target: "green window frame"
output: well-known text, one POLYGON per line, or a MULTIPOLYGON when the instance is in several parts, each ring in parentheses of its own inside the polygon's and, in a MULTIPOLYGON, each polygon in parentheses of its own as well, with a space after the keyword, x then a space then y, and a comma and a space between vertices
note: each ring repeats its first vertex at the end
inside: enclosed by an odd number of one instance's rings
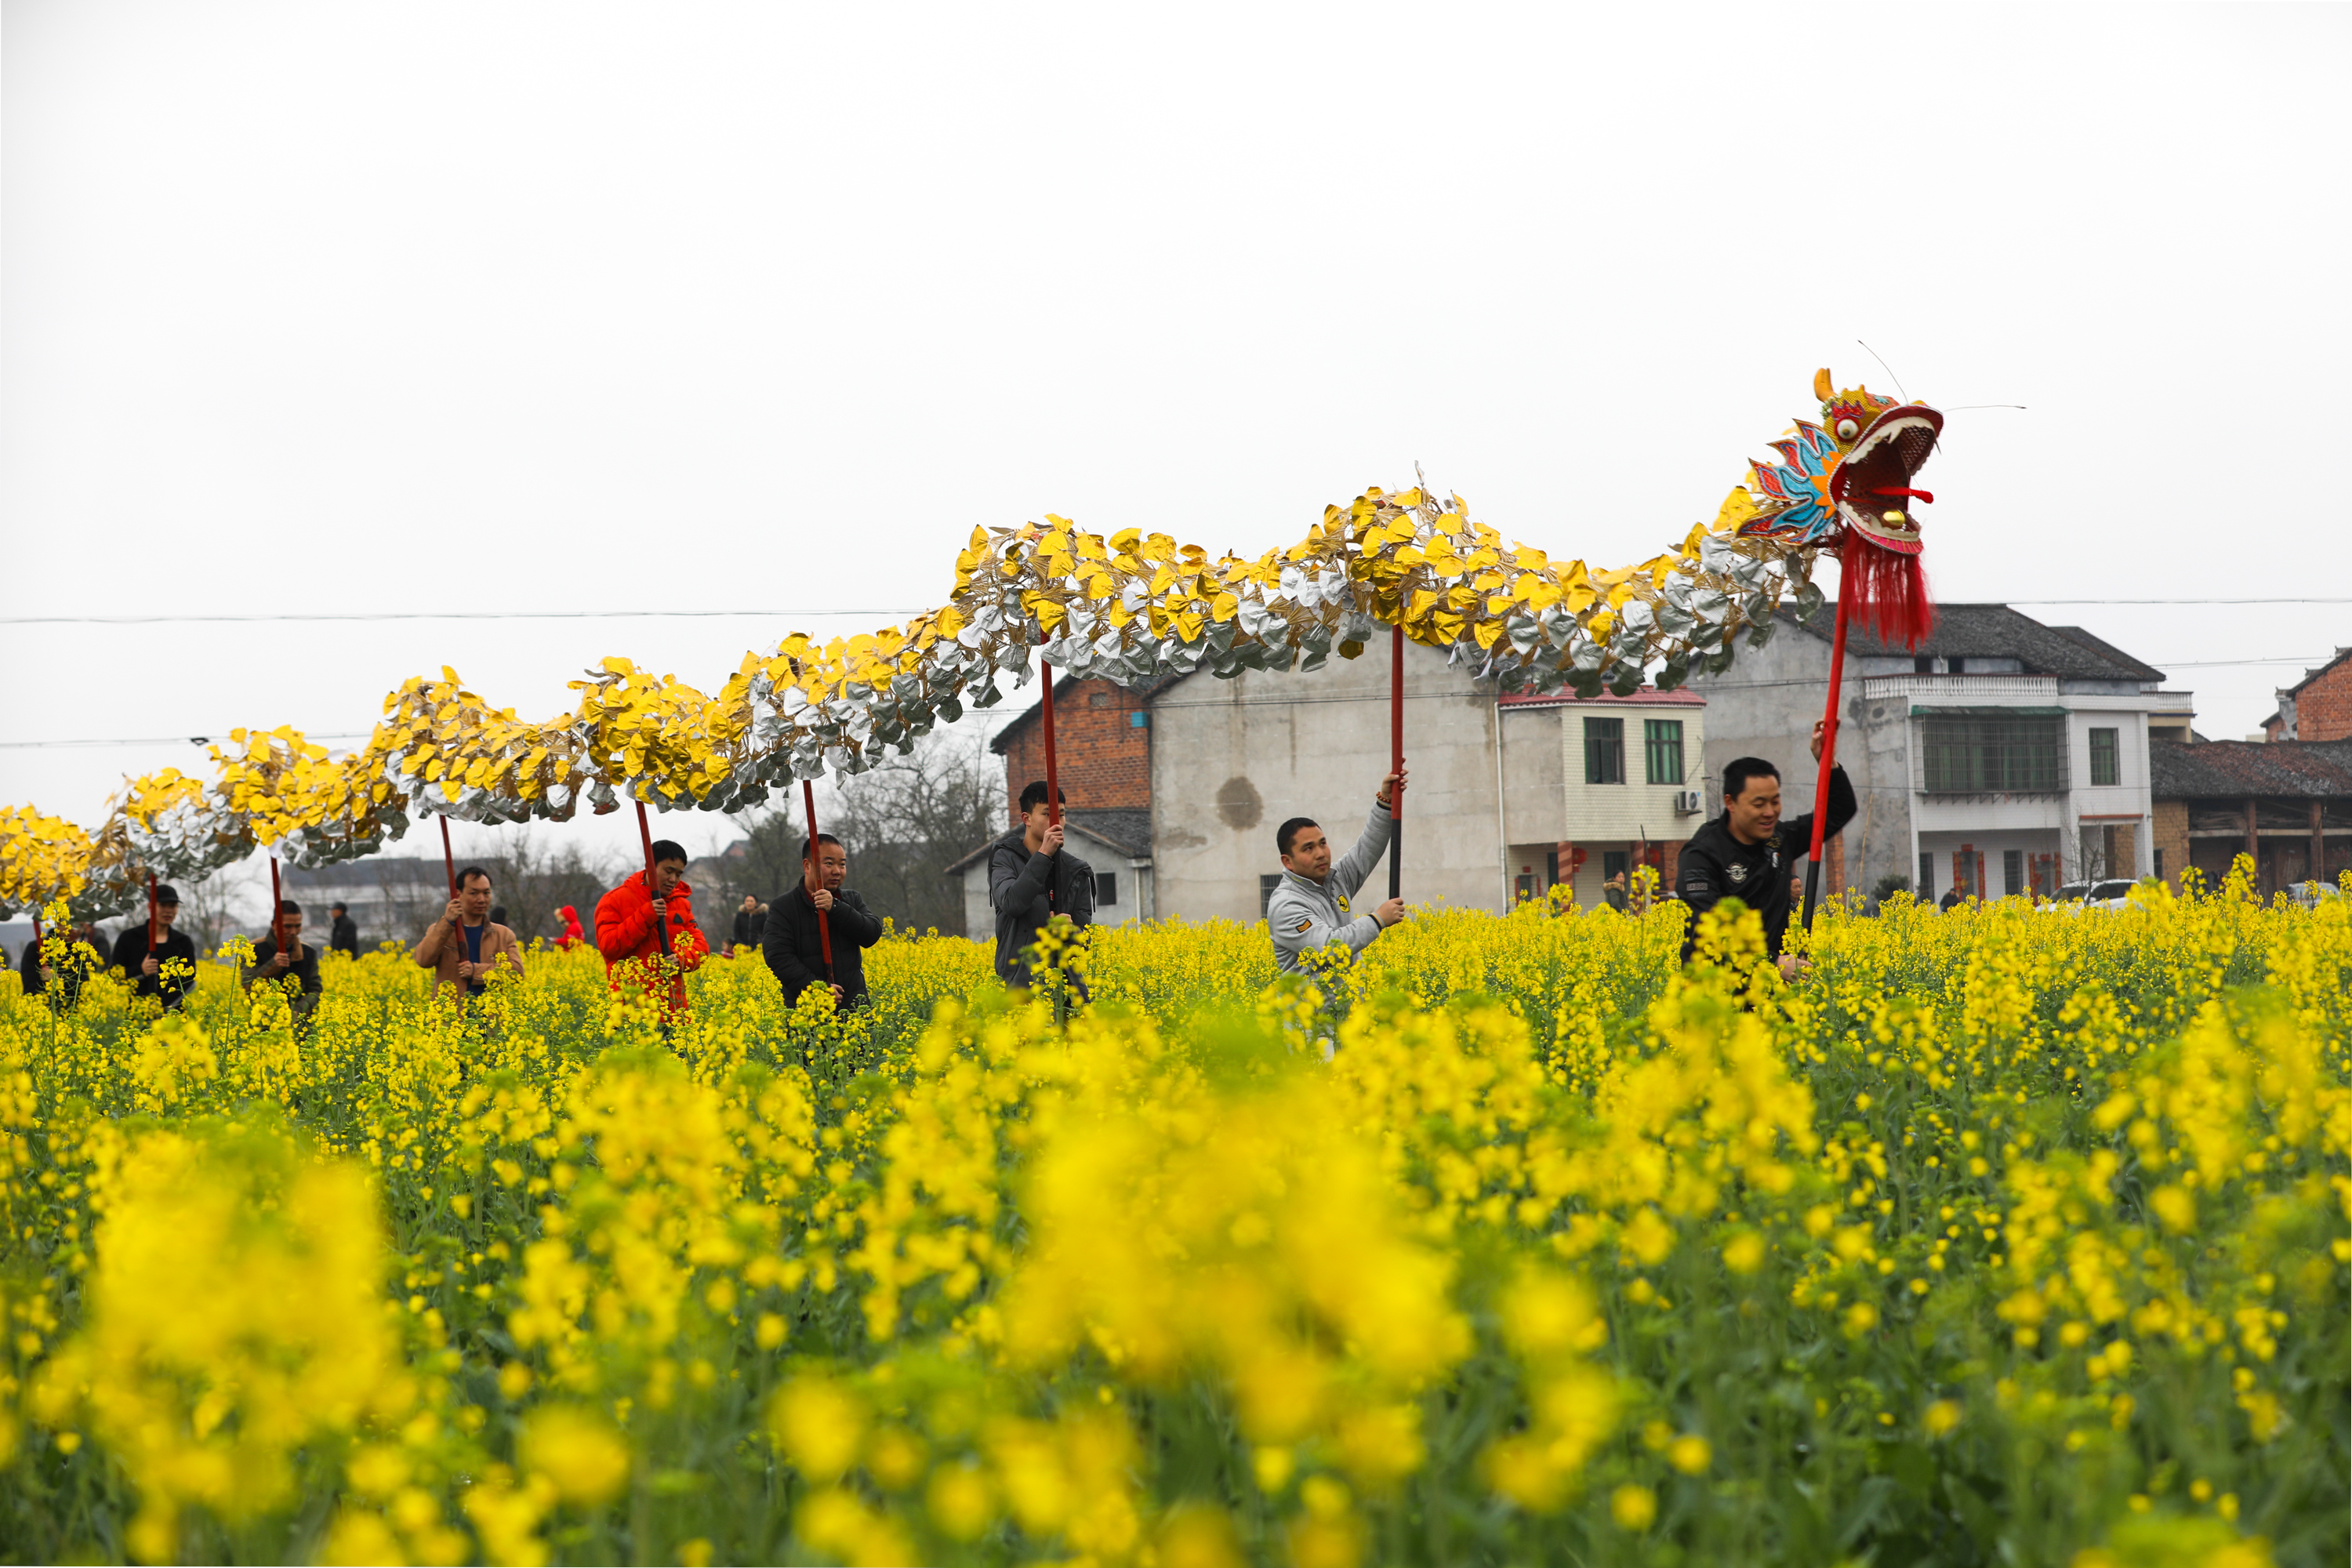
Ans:
POLYGON ((1623 729, 1622 718, 1588 716, 1583 720, 1586 783, 1590 784, 1622 784, 1625 781, 1623 749, 1623 729))
POLYGON ((1921 737, 1922 787, 1928 795, 2056 793, 2067 788, 2063 719, 2054 715, 1937 715, 1926 718, 1921 737))
POLYGON ((1675 720, 1644 720, 1645 777, 1648 784, 1680 786, 1685 781, 1683 749, 1683 721, 1675 720))
POLYGON ((2093 728, 2088 731, 2089 738, 2091 784, 2095 786, 2115 786, 2120 784, 2119 749, 2119 730, 2113 728, 2093 728))

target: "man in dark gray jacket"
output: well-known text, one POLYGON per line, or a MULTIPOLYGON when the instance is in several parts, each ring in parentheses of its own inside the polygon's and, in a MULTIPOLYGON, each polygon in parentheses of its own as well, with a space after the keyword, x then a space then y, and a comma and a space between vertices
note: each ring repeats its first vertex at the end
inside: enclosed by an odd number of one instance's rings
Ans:
POLYGON ((1091 924, 1095 880, 1091 866, 1065 847, 1064 827, 1052 821, 1045 783, 1036 780, 1026 786, 1020 798, 1022 823, 996 842, 990 858, 990 895, 996 920, 995 973, 1011 988, 1032 984, 1026 955, 1039 931, 1057 913, 1082 928, 1091 924))
POLYGON ((1393 842, 1391 798, 1405 775, 1393 773, 1383 779, 1360 841, 1335 865, 1328 836, 1313 819, 1290 818, 1277 829, 1277 847, 1285 870, 1268 900, 1266 918, 1280 973, 1302 973, 1301 954, 1337 942, 1349 951, 1349 960, 1403 916, 1402 899, 1386 899, 1367 914, 1356 915, 1349 902, 1393 842))

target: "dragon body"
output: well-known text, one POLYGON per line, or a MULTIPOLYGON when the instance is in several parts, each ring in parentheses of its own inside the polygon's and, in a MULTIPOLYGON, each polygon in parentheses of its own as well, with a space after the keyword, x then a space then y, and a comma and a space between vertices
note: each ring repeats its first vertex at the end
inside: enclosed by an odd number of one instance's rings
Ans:
POLYGON ((1057 516, 1015 528, 975 528, 959 557, 949 604, 899 626, 819 645, 798 633, 743 658, 715 697, 615 657, 585 672, 573 711, 539 723, 488 704, 448 669, 391 692, 368 743, 339 757, 290 729, 233 731, 208 781, 169 769, 129 782, 94 833, 26 807, 0 808, 0 913, 64 900, 83 918, 119 913, 142 898, 146 877, 193 880, 265 847, 297 867, 327 864, 374 852, 425 814, 486 824, 564 819, 632 798, 665 809, 740 810, 796 780, 860 772, 967 709, 992 707, 1043 658, 1068 674, 1132 683, 1166 674, 1318 668, 1331 657, 1353 658, 1386 625, 1511 689, 1631 692, 1650 676, 1662 689, 1731 665, 1740 638, 1760 647, 1786 596, 1809 612, 1820 600, 1811 568, 1823 550, 1843 554, 1849 584, 1864 564, 1884 603, 1923 598, 1909 485, 1942 423, 1933 409, 1831 386, 1826 370, 1815 379, 1822 422, 1800 422, 1720 508, 1676 547, 1633 567, 1601 571, 1505 540, 1453 496, 1374 489, 1327 511, 1297 544, 1254 558, 1210 555, 1157 531, 1095 535, 1057 516))

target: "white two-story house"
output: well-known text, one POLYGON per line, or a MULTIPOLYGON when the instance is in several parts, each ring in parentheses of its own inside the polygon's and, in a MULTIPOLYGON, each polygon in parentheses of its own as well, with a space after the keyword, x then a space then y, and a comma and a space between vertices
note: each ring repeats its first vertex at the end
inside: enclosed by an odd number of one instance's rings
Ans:
MULTIPOLYGON (((1829 864, 1825 886, 1875 891, 1896 877, 1922 895, 2004 896, 2098 877, 2153 874, 2149 734, 2187 732, 2192 694, 2159 690, 2164 674, 2078 628, 2048 626, 2000 604, 1939 605, 1937 629, 1919 650, 1890 649, 1861 631, 1849 632, 1838 756, 1856 788, 1860 810, 1829 864)), ((1808 621, 1784 613, 1773 641, 1761 650, 1744 650, 1730 671, 1692 682, 1710 699, 1707 773, 1715 776, 1733 756, 1761 755, 1780 764, 1791 814, 1810 808, 1816 773, 1804 740, 1825 705, 1832 611, 1825 605, 1808 621)))

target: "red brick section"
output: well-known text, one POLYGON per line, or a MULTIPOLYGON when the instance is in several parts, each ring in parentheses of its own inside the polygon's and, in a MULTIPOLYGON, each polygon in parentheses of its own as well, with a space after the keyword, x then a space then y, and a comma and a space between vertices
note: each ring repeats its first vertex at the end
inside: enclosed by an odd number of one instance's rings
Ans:
POLYGON ((2352 658, 2339 658, 2295 693, 2296 739, 2306 742, 2325 742, 2352 738, 2352 658))
MULTIPOLYGON (((1133 715, 1149 712, 1142 699, 1109 680, 1057 679, 1055 689, 1056 758, 1059 783, 1069 805, 1081 809, 1150 808, 1150 729, 1134 725, 1133 715)), ((1004 731, 1008 820, 1015 818, 1020 790, 1045 774, 1042 715, 1033 708, 1004 731)))

